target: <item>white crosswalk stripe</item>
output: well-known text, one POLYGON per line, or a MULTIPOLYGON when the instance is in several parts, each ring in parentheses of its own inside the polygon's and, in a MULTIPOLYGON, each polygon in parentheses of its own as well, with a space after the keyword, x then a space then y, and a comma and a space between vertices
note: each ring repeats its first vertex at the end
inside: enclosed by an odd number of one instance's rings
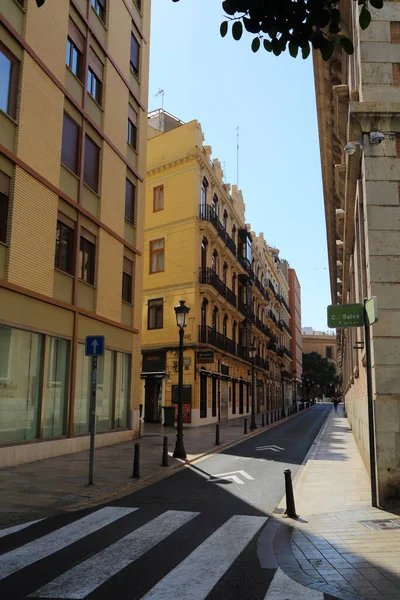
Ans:
POLYGON ((134 512, 138 508, 112 507, 105 507, 55 531, 4 554, 0 558, 0 580, 58 551, 112 523, 124 516, 134 512))
POLYGON ((36 520, 25 523, 10 527, 10 528, 0 530, 0 538, 7 536, 22 530, 30 526, 43 520, 44 519, 38 519, 40 520, 36 520))
POLYGON ((83 599, 89 594, 113 576, 137 559, 199 514, 195 512, 176 511, 171 510, 162 514, 146 524, 130 533, 107 548, 73 568, 29 596, 36 598, 50 598, 83 599))
POLYGON ((204 600, 223 575, 249 543, 260 528, 267 521, 267 517, 245 516, 236 515, 231 518, 210 536, 194 551, 145 595, 142 600, 198 600, 204 600))

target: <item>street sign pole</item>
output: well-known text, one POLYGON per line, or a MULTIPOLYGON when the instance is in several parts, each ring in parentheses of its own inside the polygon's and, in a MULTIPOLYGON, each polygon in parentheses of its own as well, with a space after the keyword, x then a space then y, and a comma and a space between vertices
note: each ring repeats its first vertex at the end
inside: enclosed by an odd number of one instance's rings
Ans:
POLYGON ((377 507, 377 498, 376 471, 375 448, 374 415, 373 403, 372 380, 371 352, 370 335, 370 321, 368 317, 366 306, 368 302, 368 299, 364 299, 364 325, 365 339, 366 361, 367 389, 368 416, 369 436, 370 471, 371 489, 371 503, 373 507, 377 507))
POLYGON ((92 359, 91 391, 90 414, 90 444, 89 467, 89 479, 88 484, 93 486, 94 466, 95 442, 96 416, 96 401, 97 379, 97 356, 93 356, 92 359))

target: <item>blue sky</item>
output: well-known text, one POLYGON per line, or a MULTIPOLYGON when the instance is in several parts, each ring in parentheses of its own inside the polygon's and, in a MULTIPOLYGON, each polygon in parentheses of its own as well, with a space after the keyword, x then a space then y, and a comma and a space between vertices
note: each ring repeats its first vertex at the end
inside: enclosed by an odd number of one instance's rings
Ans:
POLYGON ((248 33, 237 43, 229 33, 224 39, 220 37, 219 28, 223 15, 220 0, 152 0, 152 15, 149 110, 161 107, 161 98, 155 96, 159 89, 165 90, 164 109, 184 121, 197 120, 201 123, 206 143, 212 146, 213 154, 225 167, 225 181, 236 184, 236 126, 240 131, 239 183, 246 203, 246 219, 257 233, 263 231, 268 244, 281 248, 280 257, 286 258, 297 272, 302 288, 302 325, 326 331, 326 307, 330 302, 329 278, 314 87, 311 57, 305 61, 284 55, 277 57, 268 53, 262 47, 256 55, 250 49, 251 38, 248 33))

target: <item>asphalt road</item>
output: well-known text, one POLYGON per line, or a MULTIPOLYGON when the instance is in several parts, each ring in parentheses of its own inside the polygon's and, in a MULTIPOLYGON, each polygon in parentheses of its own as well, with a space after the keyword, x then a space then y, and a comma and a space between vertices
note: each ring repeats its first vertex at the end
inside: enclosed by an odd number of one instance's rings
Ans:
POLYGON ((223 600, 268 600, 268 589, 276 571, 261 568, 257 551, 257 539, 273 510, 279 503, 284 493, 284 470, 289 467, 294 475, 301 464, 330 410, 329 405, 316 405, 313 409, 220 453, 204 459, 172 476, 103 507, 63 515, 42 521, 0 538, 0 599, 11 600, 30 597, 55 599, 84 598, 91 600, 223 600))

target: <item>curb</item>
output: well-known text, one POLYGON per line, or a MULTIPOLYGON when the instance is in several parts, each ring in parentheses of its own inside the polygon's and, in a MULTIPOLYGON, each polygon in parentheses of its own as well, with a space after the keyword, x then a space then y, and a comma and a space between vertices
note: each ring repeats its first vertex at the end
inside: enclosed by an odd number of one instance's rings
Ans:
POLYGON ((311 410, 315 405, 291 415, 247 434, 241 438, 215 447, 189 460, 183 461, 179 464, 167 467, 165 471, 147 475, 137 482, 130 483, 114 491, 92 499, 79 503, 71 504, 61 509, 66 512, 71 512, 116 499, 123 496, 146 487, 171 476, 187 467, 212 455, 239 444, 248 439, 256 436, 275 427, 311 410))

